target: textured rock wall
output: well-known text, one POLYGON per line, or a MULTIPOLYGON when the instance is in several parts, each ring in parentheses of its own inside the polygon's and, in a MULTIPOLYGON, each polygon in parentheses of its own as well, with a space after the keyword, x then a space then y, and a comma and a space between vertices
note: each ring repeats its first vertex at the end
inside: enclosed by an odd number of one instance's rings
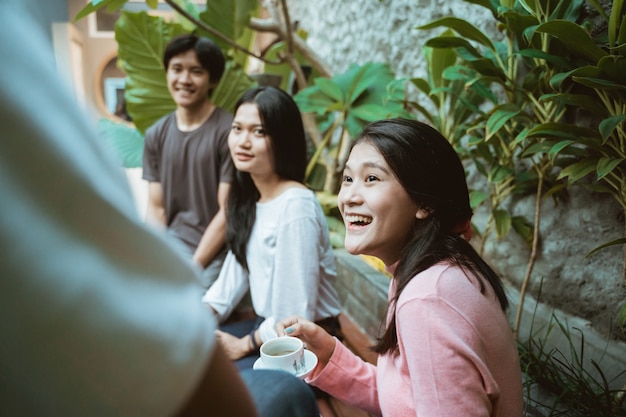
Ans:
MULTIPOLYGON (((541 251, 535 267, 530 289, 535 298, 542 282, 541 300, 566 312, 590 321, 595 328, 608 336, 611 324, 615 322, 619 306, 626 298, 626 291, 621 273, 623 261, 622 246, 616 246, 602 251, 588 258, 584 258, 585 254, 600 244, 623 236, 623 214, 619 205, 607 196, 592 195, 573 188, 569 202, 556 206, 550 199, 543 203, 541 229, 541 251)), ((382 0, 352 0, 348 1, 318 0, 314 2, 291 0, 289 4, 291 16, 309 33, 308 43, 336 74, 345 71, 351 63, 362 63, 370 61, 389 63, 398 77, 425 77, 424 62, 421 53, 425 40, 436 32, 414 29, 442 16, 451 15, 467 19, 487 33, 497 37, 499 33, 486 21, 493 22, 489 13, 484 8, 457 0, 382 0)), ((519 237, 513 235, 503 241, 490 240, 485 246, 485 256, 504 278, 519 287, 526 271, 529 252, 519 237)), ((534 197, 526 197, 509 203, 511 211, 533 219, 534 197)), ((486 221, 485 213, 479 210, 473 220, 481 229, 486 221)), ((614 331, 614 335, 623 338, 622 332, 614 331)))

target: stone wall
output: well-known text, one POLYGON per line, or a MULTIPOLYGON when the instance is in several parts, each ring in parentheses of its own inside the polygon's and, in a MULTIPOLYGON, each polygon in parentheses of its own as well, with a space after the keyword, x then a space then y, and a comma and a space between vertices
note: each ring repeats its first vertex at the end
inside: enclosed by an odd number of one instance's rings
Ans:
MULTIPOLYGON (((541 230, 541 248, 530 286, 531 294, 553 307, 586 320, 605 337, 623 338, 623 332, 610 329, 617 319, 619 308, 626 298, 626 290, 621 272, 624 260, 621 245, 609 248, 587 258, 583 256, 602 243, 622 237, 624 232, 623 214, 619 205, 608 196, 593 194, 574 188, 568 201, 557 205, 551 200, 543 202, 541 230)), ((486 21, 493 22, 485 8, 458 0, 356 0, 344 1, 322 0, 308 2, 292 0, 289 4, 292 19, 308 32, 308 44, 316 51, 335 73, 341 73, 352 63, 362 64, 369 61, 389 63, 398 77, 425 77, 424 62, 421 52, 426 39, 436 33, 430 31, 420 31, 415 28, 442 16, 451 15, 466 19, 496 38, 499 34, 486 21)), ((526 271, 529 251, 520 238, 513 234, 503 241, 493 240, 486 242, 484 256, 505 279, 518 289, 526 271)), ((534 196, 509 201, 510 211, 533 219, 534 196)), ((481 229, 486 222, 486 214, 478 209, 473 222, 481 229)), ((471 188, 481 186, 470 181, 471 188)))

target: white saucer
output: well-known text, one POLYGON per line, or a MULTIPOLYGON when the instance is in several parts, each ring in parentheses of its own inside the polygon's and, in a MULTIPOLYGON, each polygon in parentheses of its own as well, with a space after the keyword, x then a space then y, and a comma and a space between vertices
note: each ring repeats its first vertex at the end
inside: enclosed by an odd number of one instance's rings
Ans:
MULTIPOLYGON (((305 370, 295 375, 296 377, 300 378, 304 378, 310 374, 316 366, 318 362, 318 358, 314 353, 309 350, 305 349, 304 352, 305 366, 305 370)), ((253 365, 253 369, 257 370, 258 369, 271 369, 266 367, 262 360, 262 358, 258 358, 253 365)))

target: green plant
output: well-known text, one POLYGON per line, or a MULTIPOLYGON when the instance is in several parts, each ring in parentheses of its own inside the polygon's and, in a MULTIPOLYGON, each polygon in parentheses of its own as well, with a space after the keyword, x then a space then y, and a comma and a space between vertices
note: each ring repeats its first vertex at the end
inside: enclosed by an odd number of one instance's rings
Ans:
MULTIPOLYGON (((429 99, 429 105, 413 100, 407 100, 405 106, 414 110, 440 131, 455 148, 463 160, 471 159, 467 146, 467 133, 483 112, 480 107, 487 101, 492 101, 496 100, 488 86, 478 79, 476 71, 466 66, 460 65, 460 60, 452 49, 446 48, 436 48, 425 46, 423 50, 423 54, 426 61, 426 78, 414 78, 410 80, 411 84, 429 99)), ((470 190, 470 205, 474 209, 484 202, 489 194, 479 189, 470 190)), ((454 35, 451 30, 446 30, 440 35, 446 37, 454 35)))
MULTIPOLYGON (((407 101, 406 105, 415 110, 441 132, 462 155, 465 151, 463 141, 467 136, 467 132, 482 112, 480 106, 488 100, 494 101, 496 100, 488 86, 479 81, 475 81, 469 89, 467 83, 476 80, 477 72, 467 66, 459 65, 460 61, 453 49, 424 46, 423 53, 426 63, 426 78, 414 78, 409 81, 429 99, 429 105, 413 100, 407 101)), ((439 36, 446 37, 453 36, 453 32, 448 29, 439 36)))
MULTIPOLYGON (((614 1, 609 20, 608 41, 590 36, 587 22, 579 23, 582 0, 569 1, 493 0, 465 0, 487 8, 496 21, 503 36, 501 41, 494 41, 465 20, 449 17, 442 18, 418 28, 424 30, 446 28, 445 32, 427 41, 428 47, 453 51, 458 61, 448 59, 441 77, 449 82, 462 79, 465 91, 472 91, 484 100, 483 105, 468 119, 464 153, 485 177, 489 186, 488 197, 477 195, 476 202, 485 201, 489 206, 490 218, 483 234, 483 243, 493 226, 498 238, 506 236, 512 228, 527 241, 531 249, 527 270, 521 288, 521 306, 533 270, 538 248, 541 203, 546 197, 561 198, 574 183, 584 184, 595 190, 611 192, 625 209, 624 134, 624 41, 626 37, 623 0, 614 1), (533 220, 512 216, 506 208, 512 196, 530 192, 536 195, 535 214, 533 220), (588 173, 597 173, 597 183, 588 182, 588 173), (601 122, 594 126, 597 117, 601 122)), ((462 109, 475 108, 475 104, 463 100, 447 101, 454 105, 454 115, 462 109)), ((626 240, 620 239, 602 246, 598 249, 614 244, 623 244, 626 240)), ((514 330, 518 328, 522 311, 520 307, 514 330)), ((450 87, 442 93, 452 96, 450 87)))
MULTIPOLYGON (((555 156, 563 154, 576 156, 565 160, 558 178, 566 178, 570 184, 579 183, 596 191, 610 193, 626 213, 626 77, 626 9, 623 0, 615 0, 609 17, 597 4, 598 11, 608 20, 608 37, 596 40, 576 26, 565 24, 557 31, 550 28, 540 27, 536 31, 543 31, 563 42, 570 51, 579 51, 584 65, 567 72, 556 74, 550 82, 558 93, 544 97, 544 101, 557 101, 569 106, 579 107, 583 116, 592 120, 593 129, 578 137, 558 135, 552 132, 572 130, 573 122, 562 125, 548 124, 535 127, 533 134, 546 134, 551 136, 550 151, 555 156), (595 174, 596 180, 590 182, 584 181, 591 174, 595 174)), ((588 256, 603 248, 617 244, 625 245, 626 237, 602 245, 587 255, 588 256)), ((626 284, 626 261, 623 268, 623 277, 626 284)), ((626 246, 624 246, 624 257, 626 260, 626 246)))
POLYGON ((396 78, 388 65, 380 63, 367 63, 363 65, 351 65, 347 71, 330 78, 316 77, 313 85, 297 93, 294 98, 302 112, 315 114, 324 139, 318 144, 307 168, 307 176, 314 187, 332 195, 336 193, 349 148, 350 139, 356 137, 367 122, 385 118, 401 116, 410 117, 400 101, 395 100, 388 90, 396 78))
MULTIPOLYGON (((592 359, 586 360, 584 350, 584 334, 578 329, 568 327, 553 315, 546 329, 533 330, 527 341, 518 343, 518 350, 523 371, 529 379, 525 382, 525 401, 528 406, 550 410, 549 416, 586 417, 607 417, 626 416, 626 410, 623 405, 625 390, 610 388, 611 382, 606 377, 600 366, 601 358, 597 361, 592 359), (563 352, 557 348, 549 348, 547 341, 556 327, 568 345, 568 352, 563 352), (531 393, 535 384, 539 385, 541 390, 548 391, 550 400, 542 399, 531 393), (580 332, 581 337, 580 346, 576 345, 572 337, 572 331, 580 332), (587 369, 590 364, 592 371, 587 369)), ((615 377, 621 377, 625 371, 615 377)))
POLYGON ((485 6, 495 18, 503 35, 503 40, 495 41, 465 20, 449 17, 439 19, 418 29, 429 30, 441 27, 447 28, 446 32, 425 42, 428 47, 453 51, 459 60, 442 71, 443 79, 463 81, 465 89, 471 91, 489 105, 476 109, 476 105, 463 100, 453 103, 459 108, 473 111, 474 117, 468 127, 467 154, 487 180, 490 187, 489 200, 491 217, 485 232, 493 226, 499 238, 506 236, 512 227, 529 242, 533 235, 528 233, 528 222, 512 218, 504 205, 513 194, 535 190, 539 182, 549 180, 554 191, 560 188, 549 176, 551 172, 544 153, 527 151, 533 143, 527 134, 530 128, 550 120, 563 118, 564 108, 553 103, 540 103, 538 98, 551 91, 548 82, 557 69, 570 65, 560 46, 543 38, 528 35, 532 28, 547 21, 577 19, 581 1, 534 2, 504 1, 467 1, 485 6))

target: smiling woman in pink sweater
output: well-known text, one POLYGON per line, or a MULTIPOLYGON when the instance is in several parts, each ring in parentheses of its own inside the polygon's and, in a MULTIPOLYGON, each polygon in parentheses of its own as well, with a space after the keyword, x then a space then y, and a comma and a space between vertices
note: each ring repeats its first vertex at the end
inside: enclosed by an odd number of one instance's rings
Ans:
POLYGON ((354 143, 345 170, 339 197, 339 207, 346 226, 345 248, 351 253, 372 255, 381 259, 393 276, 389 291, 389 303, 385 331, 374 348, 379 354, 377 366, 366 363, 314 323, 296 316, 282 320, 277 326, 278 333, 300 337, 319 358, 317 367, 306 381, 347 402, 379 415, 390 416, 464 416, 519 417, 523 415, 522 380, 516 346, 504 311, 508 304, 500 279, 468 242, 471 235, 470 222, 472 214, 463 166, 451 145, 437 131, 423 123, 401 119, 393 119, 370 123, 354 143))

